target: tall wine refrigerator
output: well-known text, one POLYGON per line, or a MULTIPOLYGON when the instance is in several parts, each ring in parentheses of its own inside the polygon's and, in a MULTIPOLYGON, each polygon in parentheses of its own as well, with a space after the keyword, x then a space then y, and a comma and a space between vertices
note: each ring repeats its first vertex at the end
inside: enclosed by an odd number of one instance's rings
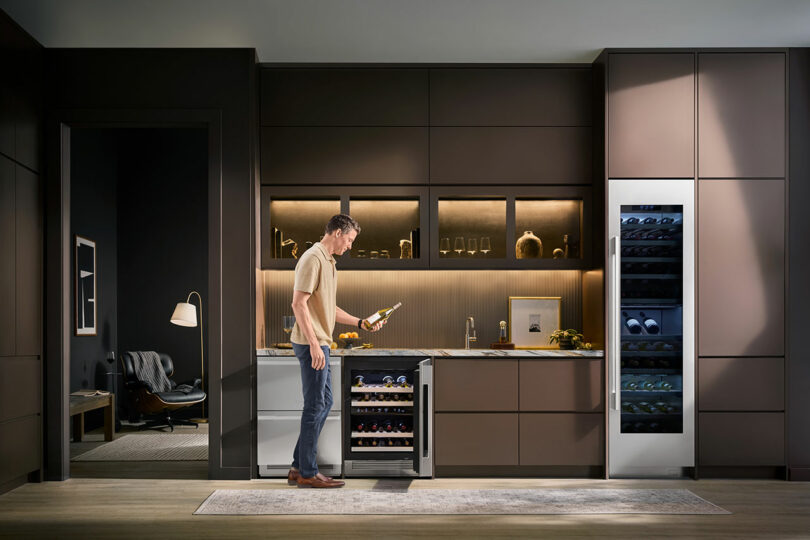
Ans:
POLYGON ((432 394, 432 362, 431 358, 350 356, 345 358, 343 370, 344 428, 343 446, 344 472, 345 476, 386 476, 429 477, 433 476, 432 441, 432 426, 433 403, 432 394))
POLYGON ((608 464, 610 477, 677 477, 690 475, 695 462, 695 340, 694 183, 690 180, 610 180, 608 196, 609 242, 608 286, 609 430, 608 464))

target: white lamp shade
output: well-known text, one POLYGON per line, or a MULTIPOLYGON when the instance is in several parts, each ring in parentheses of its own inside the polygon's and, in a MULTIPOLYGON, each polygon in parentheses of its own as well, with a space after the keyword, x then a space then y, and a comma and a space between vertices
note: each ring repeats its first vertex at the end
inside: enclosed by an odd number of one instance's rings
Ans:
POLYGON ((178 302, 170 320, 173 324, 186 327, 197 327, 197 318, 196 307, 189 303, 182 303, 178 302))

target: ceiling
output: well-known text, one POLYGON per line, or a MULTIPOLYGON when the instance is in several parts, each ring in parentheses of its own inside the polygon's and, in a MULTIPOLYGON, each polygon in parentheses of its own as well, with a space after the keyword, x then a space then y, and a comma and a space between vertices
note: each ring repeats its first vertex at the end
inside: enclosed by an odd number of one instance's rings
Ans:
POLYGON ((810 47, 810 0, 0 0, 0 7, 45 47, 255 47, 261 62, 550 62, 591 62, 605 47, 810 47))

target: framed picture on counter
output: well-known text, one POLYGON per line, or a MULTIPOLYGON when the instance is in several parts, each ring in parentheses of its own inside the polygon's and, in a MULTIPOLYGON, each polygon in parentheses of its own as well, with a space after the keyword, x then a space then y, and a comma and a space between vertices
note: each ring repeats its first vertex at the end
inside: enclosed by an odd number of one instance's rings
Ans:
POLYGON ((509 341, 515 344, 515 349, 556 349, 559 345, 551 345, 548 340, 553 332, 561 328, 561 297, 524 297, 510 296, 508 300, 509 304, 509 341))

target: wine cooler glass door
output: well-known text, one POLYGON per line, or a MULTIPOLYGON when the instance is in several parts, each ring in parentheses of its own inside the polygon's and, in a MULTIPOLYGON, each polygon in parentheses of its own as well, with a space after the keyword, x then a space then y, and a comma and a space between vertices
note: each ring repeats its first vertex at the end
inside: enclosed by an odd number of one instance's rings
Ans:
POLYGON ((659 476, 682 475, 684 468, 693 466, 694 400, 694 295, 693 291, 694 259, 693 182, 686 180, 610 181, 610 351, 610 471, 613 476, 647 474, 659 476))

